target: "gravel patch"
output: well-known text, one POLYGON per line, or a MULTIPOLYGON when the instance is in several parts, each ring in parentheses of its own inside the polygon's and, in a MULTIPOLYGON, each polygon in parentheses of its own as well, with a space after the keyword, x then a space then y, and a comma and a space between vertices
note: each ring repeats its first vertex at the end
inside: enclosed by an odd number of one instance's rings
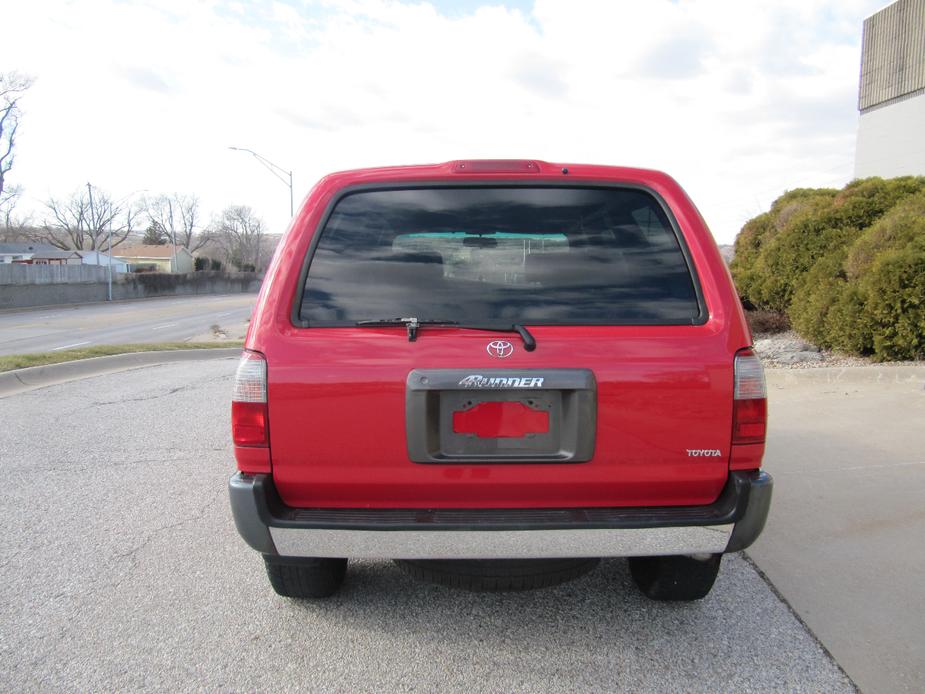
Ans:
POLYGON ((844 354, 822 349, 804 340, 793 330, 775 334, 763 333, 753 333, 754 348, 766 368, 779 368, 802 369, 822 367, 856 367, 877 365, 885 367, 919 365, 925 364, 923 361, 875 362, 868 358, 844 354))

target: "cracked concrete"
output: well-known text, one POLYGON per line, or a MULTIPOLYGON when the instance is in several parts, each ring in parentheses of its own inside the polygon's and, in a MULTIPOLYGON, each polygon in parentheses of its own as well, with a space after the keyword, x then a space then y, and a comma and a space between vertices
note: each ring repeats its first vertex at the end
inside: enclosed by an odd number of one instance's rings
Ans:
POLYGON ((233 359, 159 366, 76 381, 0 399, 0 525, 6 530, 0 552, 0 691, 375 691, 652 691, 852 691, 852 685, 754 569, 738 556, 727 557, 713 594, 692 606, 649 603, 632 586, 624 561, 606 561, 585 578, 553 589, 519 594, 472 594, 414 582, 389 562, 351 562, 344 590, 329 602, 285 601, 269 589, 260 558, 237 536, 226 500, 226 485, 233 468, 227 423, 233 359))
POLYGON ((182 392, 199 388, 208 383, 218 381, 227 381, 227 376, 216 379, 200 379, 193 381, 188 384, 169 388, 164 391, 137 397, 128 397, 107 401, 97 401, 92 404, 95 406, 102 406, 138 402, 142 402, 164 398, 182 392))
POLYGON ((207 511, 226 496, 226 491, 222 488, 215 496, 198 510, 183 519, 151 529, 146 537, 137 544, 126 551, 114 553, 113 558, 117 560, 130 559, 130 570, 117 580, 113 582, 112 587, 118 587, 123 581, 139 564, 138 554, 145 549, 163 533, 167 532, 204 519, 207 511))

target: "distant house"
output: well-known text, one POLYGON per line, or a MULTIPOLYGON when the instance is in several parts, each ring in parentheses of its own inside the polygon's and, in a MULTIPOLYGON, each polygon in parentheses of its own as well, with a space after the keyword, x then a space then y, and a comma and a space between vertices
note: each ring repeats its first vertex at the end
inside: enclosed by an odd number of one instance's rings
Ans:
POLYGON ((76 251, 59 249, 47 244, 31 243, 0 243, 0 263, 10 263, 40 265, 78 265, 82 263, 82 259, 76 251))
POLYGON ((190 273, 194 271, 194 259, 188 249, 182 246, 162 245, 148 245, 144 244, 128 245, 123 245, 112 248, 112 255, 115 261, 120 261, 128 265, 128 271, 149 270, 172 273, 190 273))
POLYGON ((121 273, 125 273, 129 271, 128 264, 122 261, 112 258, 105 253, 98 251, 87 251, 81 250, 77 252, 81 259, 83 264, 88 265, 97 265, 106 267, 111 263, 114 272, 121 273))

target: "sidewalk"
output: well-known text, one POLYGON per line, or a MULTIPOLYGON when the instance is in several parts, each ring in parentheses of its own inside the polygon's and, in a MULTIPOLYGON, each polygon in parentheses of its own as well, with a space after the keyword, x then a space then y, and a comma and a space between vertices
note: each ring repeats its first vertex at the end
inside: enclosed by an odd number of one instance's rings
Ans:
POLYGON ((770 518, 762 537, 747 552, 855 682, 865 693, 925 691, 925 524, 925 366, 870 366, 843 369, 767 370, 769 393, 769 438, 765 468, 776 478, 770 518))

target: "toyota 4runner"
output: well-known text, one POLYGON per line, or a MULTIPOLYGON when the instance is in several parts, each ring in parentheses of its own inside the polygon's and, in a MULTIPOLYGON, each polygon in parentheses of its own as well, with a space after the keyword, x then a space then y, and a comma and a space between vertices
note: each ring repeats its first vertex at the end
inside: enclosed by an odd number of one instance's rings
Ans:
POLYGON ((764 528, 773 480, 760 470, 765 443, 766 395, 763 373, 729 273, 701 216, 677 183, 664 173, 637 169, 505 160, 480 160, 343 172, 326 177, 312 190, 294 218, 266 274, 233 385, 232 432, 238 471, 230 481, 231 508, 239 533, 264 559, 272 588, 286 597, 325 597, 341 586, 349 558, 393 558, 414 575, 442 583, 486 590, 545 586, 580 575, 602 557, 628 557, 631 575, 644 594, 657 599, 702 599, 713 585, 723 554, 748 547, 764 528))

